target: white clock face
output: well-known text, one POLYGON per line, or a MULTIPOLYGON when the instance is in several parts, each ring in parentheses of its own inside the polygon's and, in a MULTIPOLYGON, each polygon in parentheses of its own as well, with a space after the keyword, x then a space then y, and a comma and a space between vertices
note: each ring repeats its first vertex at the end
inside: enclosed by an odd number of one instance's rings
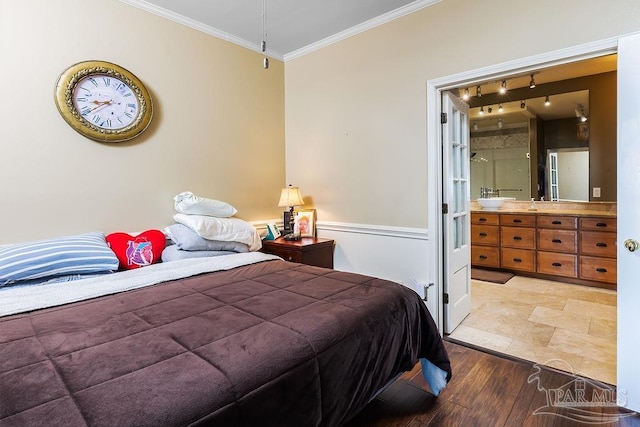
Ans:
POLYGON ((78 81, 73 92, 73 103, 79 114, 88 122, 99 128, 112 130, 124 128, 133 123, 139 114, 139 102, 134 92, 127 84, 112 76, 104 74, 93 74, 78 81))

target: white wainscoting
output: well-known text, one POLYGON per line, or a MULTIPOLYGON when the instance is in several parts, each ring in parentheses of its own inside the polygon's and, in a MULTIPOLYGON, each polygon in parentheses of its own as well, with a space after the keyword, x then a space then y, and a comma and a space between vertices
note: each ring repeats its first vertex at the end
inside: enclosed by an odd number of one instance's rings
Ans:
MULTIPOLYGON (((320 221, 316 225, 318 237, 332 239, 336 241, 334 256, 334 268, 338 270, 358 273, 382 278, 403 284, 415 290, 424 299, 424 285, 434 281, 438 272, 430 272, 428 230, 420 228, 409 228, 320 221)), ((428 291, 426 304, 433 317, 437 320, 438 310, 435 296, 436 286, 431 286, 428 291)))

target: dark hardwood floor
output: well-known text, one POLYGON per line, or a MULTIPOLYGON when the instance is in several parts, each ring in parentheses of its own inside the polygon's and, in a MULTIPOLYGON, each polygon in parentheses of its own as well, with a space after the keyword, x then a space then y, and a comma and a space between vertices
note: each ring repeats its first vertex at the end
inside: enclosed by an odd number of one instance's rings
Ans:
POLYGON ((437 399, 432 395, 422 376, 419 364, 410 372, 405 373, 374 400, 355 418, 343 427, 369 427, 468 426, 552 426, 556 427, 575 426, 640 426, 640 415, 614 405, 615 387, 588 379, 579 378, 566 373, 525 361, 476 349, 450 341, 445 341, 453 369, 453 378, 437 399))

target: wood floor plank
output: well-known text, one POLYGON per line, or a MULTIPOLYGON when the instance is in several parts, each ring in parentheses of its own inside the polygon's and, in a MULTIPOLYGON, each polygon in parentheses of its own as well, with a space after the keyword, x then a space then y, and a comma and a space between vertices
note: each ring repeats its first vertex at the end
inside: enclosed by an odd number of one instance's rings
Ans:
MULTIPOLYGON (((422 427, 437 426, 466 427, 470 426, 487 427, 516 426, 539 427, 567 427, 593 425, 608 427, 640 427, 640 415, 621 408, 604 405, 586 408, 572 407, 570 394, 563 395, 569 404, 565 407, 560 404, 553 405, 553 397, 572 389, 580 378, 519 359, 447 341, 445 345, 449 354, 454 374, 452 380, 437 398, 431 394, 422 376, 419 363, 412 371, 404 374, 344 427, 422 427), (581 416, 587 419, 577 421, 581 416)), ((601 392, 600 388, 609 386, 597 382, 585 381, 582 389, 590 400, 594 391, 601 392)))

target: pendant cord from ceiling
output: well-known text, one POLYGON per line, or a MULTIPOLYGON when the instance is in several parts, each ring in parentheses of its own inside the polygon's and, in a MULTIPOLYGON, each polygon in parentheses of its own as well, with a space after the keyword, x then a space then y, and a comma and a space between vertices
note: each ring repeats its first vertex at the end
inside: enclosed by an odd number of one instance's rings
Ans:
POLYGON ((261 49, 264 55, 263 61, 263 65, 264 69, 269 69, 269 60, 267 54, 267 35, 266 12, 266 0, 262 0, 262 29, 263 39, 261 45, 261 49))

